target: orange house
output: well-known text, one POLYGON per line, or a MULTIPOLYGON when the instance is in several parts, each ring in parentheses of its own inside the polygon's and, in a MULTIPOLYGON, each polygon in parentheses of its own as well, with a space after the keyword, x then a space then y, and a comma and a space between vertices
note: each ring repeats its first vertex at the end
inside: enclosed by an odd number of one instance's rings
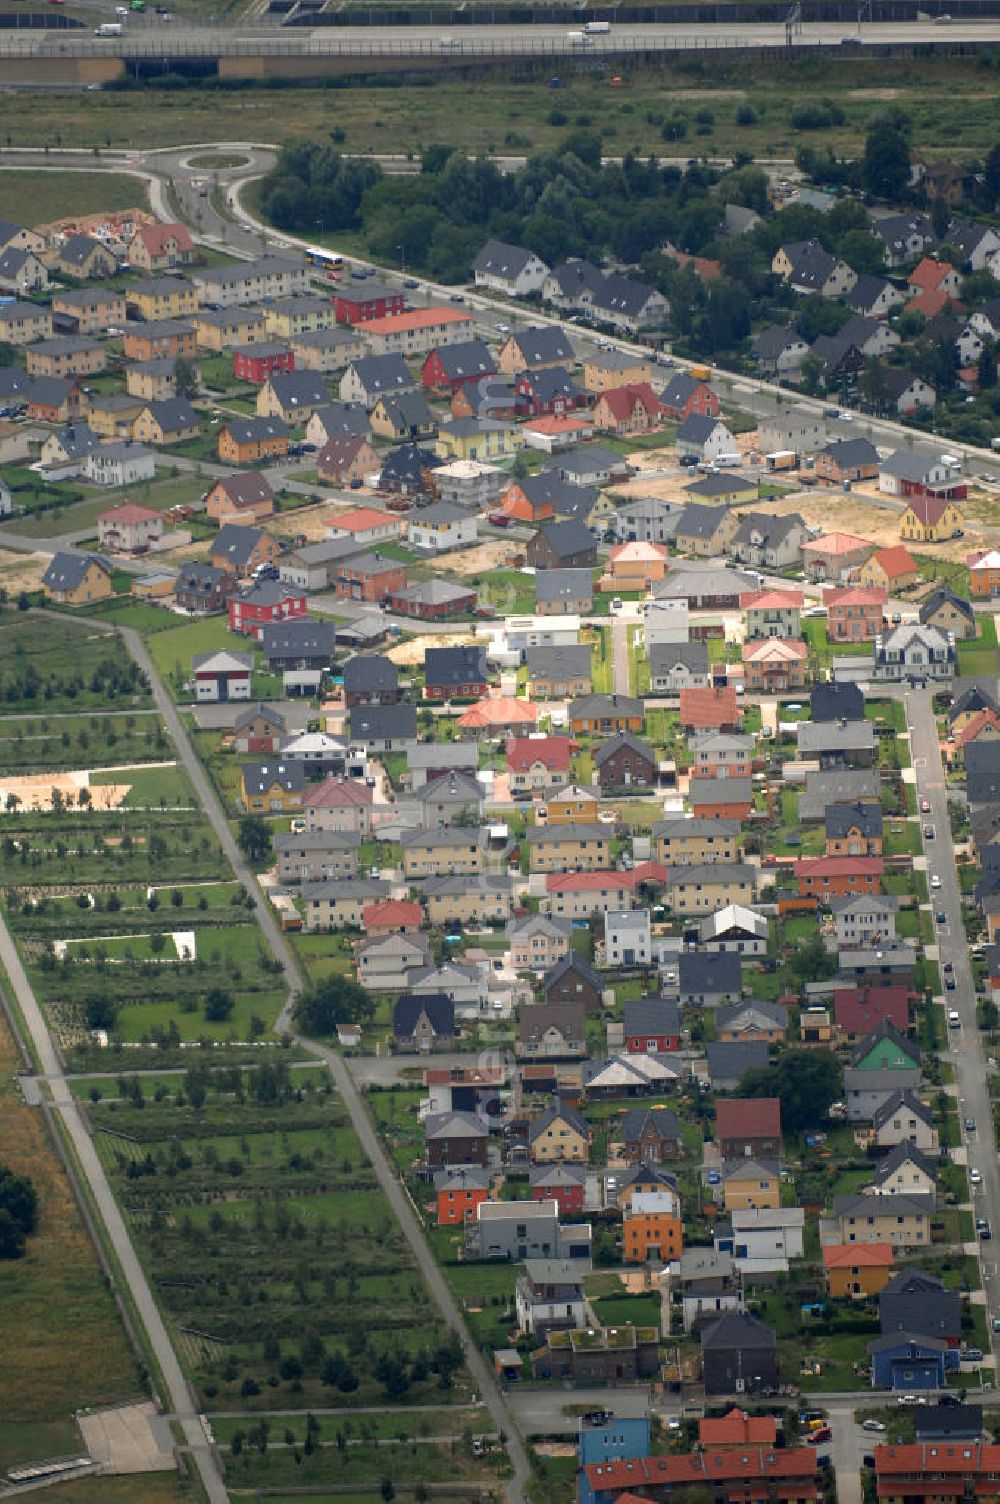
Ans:
POLYGON ((831 1244, 823 1247, 822 1252, 829 1293, 832 1298, 862 1299, 877 1296, 893 1275, 894 1250, 888 1243, 866 1244, 831 1244))
POLYGON ((623 1226, 623 1242, 624 1258, 627 1263, 666 1262, 680 1257, 683 1250, 683 1231, 677 1198, 671 1190, 633 1195, 626 1210, 623 1226))
POLYGON ((362 927, 369 937, 388 936, 419 931, 423 920, 423 911, 418 903, 400 900, 385 900, 365 906, 362 912, 362 927))
POLYGON ((872 640, 882 629, 884 611, 888 597, 885 588, 873 587, 868 589, 858 588, 837 588, 825 590, 823 599, 827 610, 827 635, 830 642, 872 640))
POLYGON ((822 902, 828 902, 833 898, 880 892, 884 865, 882 857, 838 856, 822 856, 796 861, 794 869, 800 897, 813 897, 822 902))
POLYGON ((253 464, 264 460, 282 458, 288 454, 289 434, 288 426, 281 418, 258 417, 248 417, 231 421, 219 431, 217 446, 220 460, 237 465, 253 464))
POLYGON ((537 523, 552 519, 555 515, 554 504, 546 488, 528 480, 525 484, 528 489, 516 480, 503 492, 500 502, 501 509, 512 519, 529 523, 537 523))
POLYGON ((434 1178, 436 1201, 437 1221, 439 1226, 463 1225, 467 1220, 475 1218, 477 1206, 489 1198, 489 1172, 476 1166, 461 1166, 439 1171, 434 1178))
POLYGON ((663 579, 667 571, 670 557, 666 547, 654 542, 632 541, 612 547, 606 571, 600 582, 600 590, 622 590, 628 592, 646 592, 657 582, 663 579))
POLYGON ((1000 550, 991 550, 970 559, 970 594, 973 598, 988 599, 1000 595, 1000 550))

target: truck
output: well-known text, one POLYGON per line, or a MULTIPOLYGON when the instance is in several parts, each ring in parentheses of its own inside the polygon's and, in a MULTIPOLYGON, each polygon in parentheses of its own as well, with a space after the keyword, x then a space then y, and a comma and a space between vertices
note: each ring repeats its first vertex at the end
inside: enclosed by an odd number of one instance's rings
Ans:
POLYGON ((798 455, 796 451, 790 450, 783 450, 766 454, 765 459, 768 471, 773 472, 797 468, 798 463, 798 455))
POLYGON ((95 29, 94 34, 96 37, 103 38, 122 37, 124 30, 123 24, 120 22, 108 22, 102 23, 95 29))
POLYGON ((584 30, 572 30, 567 32, 567 40, 571 46, 582 46, 586 45, 588 38, 584 30))
POLYGON ((585 24, 583 30, 587 35, 609 34, 611 29, 610 21, 590 21, 585 24))
POLYGON ((712 373, 711 365, 701 364, 689 366, 687 373, 692 379, 700 381, 706 381, 710 380, 712 373))

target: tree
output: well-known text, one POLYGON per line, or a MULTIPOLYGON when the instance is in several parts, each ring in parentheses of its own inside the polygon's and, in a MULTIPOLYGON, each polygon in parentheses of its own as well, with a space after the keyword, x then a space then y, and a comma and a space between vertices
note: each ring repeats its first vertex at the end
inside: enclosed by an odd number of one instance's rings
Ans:
POLYGON ((777 1097, 781 1105, 782 1125, 785 1130, 800 1131, 826 1119, 830 1106, 840 1097, 843 1086, 842 1067, 833 1052, 823 1049, 812 1050, 792 1049, 784 1052, 773 1064, 746 1073, 740 1084, 740 1095, 747 1097, 777 1097))
POLYGON ((255 864, 262 862, 270 855, 272 848, 271 831, 266 821, 260 816, 244 816, 240 821, 238 831, 238 843, 244 855, 250 863, 255 864))
POLYGON ((792 975, 800 984, 826 980, 836 972, 836 959, 832 952, 828 951, 818 930, 815 930, 806 941, 795 949, 789 961, 789 969, 792 975))
POLYGON ((333 975, 302 991, 295 1000, 293 1015, 296 1025, 305 1034, 316 1037, 331 1037, 340 1023, 367 1023, 374 1014, 373 1000, 365 990, 348 978, 333 975))
POLYGON ((864 187, 870 194, 894 202, 904 198, 908 189, 910 169, 908 132, 909 120, 900 110, 890 110, 879 115, 870 122, 861 163, 861 176, 864 187))
POLYGON ((235 1001, 231 993, 219 987, 212 987, 206 994, 204 1005, 204 1015, 207 1021, 216 1022, 224 1022, 231 1016, 235 1006, 235 1001))
POLYGON ((38 1216, 38 1198, 32 1181, 26 1176, 17 1174, 6 1166, 0 1166, 0 1259, 16 1259, 23 1255, 27 1237, 36 1232, 38 1216))
POLYGON ((983 188, 988 207, 992 209, 1000 198, 1000 143, 990 149, 985 158, 983 188))
POLYGON ((881 411, 888 394, 885 365, 877 358, 868 358, 860 379, 859 388, 862 396, 875 412, 881 411))
POLYGON ((933 199, 931 206, 931 221, 935 234, 940 242, 945 239, 947 230, 951 220, 950 208, 946 200, 939 195, 933 199))
POLYGON ((197 368, 192 360, 186 357, 177 357, 174 368, 176 396, 190 400, 198 394, 199 386, 197 368))
POLYGON ((838 253, 858 275, 868 274, 877 275, 884 272, 885 254, 883 242, 867 230, 852 229, 841 237, 838 246, 838 253))

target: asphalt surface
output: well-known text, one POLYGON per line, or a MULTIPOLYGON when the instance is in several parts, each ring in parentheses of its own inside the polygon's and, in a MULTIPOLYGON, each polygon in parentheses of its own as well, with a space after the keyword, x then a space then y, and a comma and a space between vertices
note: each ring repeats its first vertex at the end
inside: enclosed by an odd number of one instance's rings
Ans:
MULTIPOLYGON (((587 36, 566 23, 529 26, 493 25, 282 28, 255 23, 227 27, 147 22, 140 26, 126 26, 121 37, 97 37, 86 31, 32 32, 15 30, 0 36, 0 57, 88 56, 166 56, 177 58, 200 56, 413 57, 449 60, 467 57, 604 57, 656 51, 757 50, 784 47, 790 42, 784 22, 715 24, 693 23, 614 25, 607 34, 587 36)), ((810 22, 789 38, 792 48, 843 48, 846 57, 859 45, 994 43, 1000 40, 1000 22, 957 20, 946 26, 927 21, 854 24, 849 22, 810 22)))

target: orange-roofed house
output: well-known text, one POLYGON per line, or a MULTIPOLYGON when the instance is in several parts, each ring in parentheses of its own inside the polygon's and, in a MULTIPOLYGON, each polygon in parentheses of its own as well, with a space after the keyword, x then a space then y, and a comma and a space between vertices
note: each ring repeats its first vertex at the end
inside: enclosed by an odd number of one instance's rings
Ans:
POLYGON ((698 731, 711 730, 740 731, 741 717, 735 686, 722 686, 681 688, 679 696, 680 723, 682 731, 687 735, 698 731))
POLYGON ((745 639, 749 641, 771 638, 788 639, 798 637, 801 629, 800 618, 804 600, 803 592, 795 590, 765 590, 740 594, 740 608, 745 613, 746 625, 745 639))
POLYGON ((423 920, 423 912, 419 903, 389 899, 367 905, 362 911, 362 926, 369 938, 415 932, 420 930, 423 920))
MULTIPOLYGON (((878 1445, 874 1451, 877 1499, 883 1504, 902 1504, 906 1501, 975 1500, 980 1504, 994 1504, 1000 1495, 1000 1445, 980 1440, 928 1441, 899 1445, 878 1445)), ((632 1478, 631 1487, 640 1480, 632 1478)))
POLYGON ((183 223, 152 223, 139 226, 128 245, 128 257, 132 266, 153 272, 193 263, 198 259, 196 249, 188 228, 183 223))
POLYGON ((800 897, 812 897, 823 903, 828 903, 834 898, 867 893, 874 894, 881 892, 884 863, 882 857, 854 856, 824 856, 799 859, 793 866, 800 897))
POLYGON ((513 733, 529 731, 536 725, 538 717, 538 707, 532 703, 515 697, 497 696, 482 699, 468 709, 457 721, 457 726, 462 736, 473 737, 494 735, 505 730, 513 733))
MULTIPOLYGON (((912 293, 918 295, 925 292, 935 292, 943 294, 942 303, 947 299, 955 299, 961 288, 961 275, 950 263, 925 256, 917 264, 907 278, 907 285, 912 293)), ((906 306, 914 306, 912 302, 906 306)))
MULTIPOLYGON (((737 1504, 814 1504, 821 1497, 817 1448, 808 1446, 780 1448, 757 1445, 744 1448, 700 1449, 696 1452, 630 1459, 616 1458, 583 1466, 579 1497, 584 1504, 620 1504, 625 1490, 632 1490, 632 1498, 669 1500, 674 1490, 705 1489, 713 1499, 737 1504)), ((920 1447, 878 1448, 877 1457, 883 1452, 920 1452, 920 1447)), ((898 1491, 900 1501, 912 1491, 902 1486, 898 1491)), ((1000 1446, 988 1449, 1000 1456, 1000 1446)))
POLYGON ((583 410, 562 415, 546 414, 532 418, 524 423, 522 430, 526 446, 550 453, 592 439, 594 434, 594 419, 589 411, 583 410))
POLYGON ((719 1098, 716 1103, 716 1133, 721 1158, 725 1160, 747 1157, 770 1160, 780 1159, 782 1151, 781 1116, 780 1101, 776 1098, 719 1098))
POLYGON ((606 570, 600 581, 600 589, 604 591, 614 591, 647 592, 655 582, 661 581, 667 572, 670 558, 668 550, 664 545, 653 542, 632 541, 620 544, 611 549, 606 570))
POLYGON ((882 628, 884 612, 888 597, 885 588, 844 587, 825 590, 823 596, 823 603, 827 611, 827 637, 831 642, 858 641, 871 641, 882 628))
POLYGON ((830 532, 806 541, 802 545, 803 570, 807 578, 815 582, 831 581, 844 582, 858 570, 873 551, 874 546, 869 540, 843 532, 830 532))
POLYGON ((899 527, 900 537, 907 542, 923 543, 947 541, 961 534, 963 527, 963 515, 954 502, 947 498, 926 496, 920 497, 913 496, 909 501, 901 517, 899 527))
POLYGON ((472 314, 460 309, 439 306, 394 313, 365 320, 365 336, 373 355, 398 354, 405 358, 429 353, 434 348, 463 341, 471 337, 473 322, 472 314))
POLYGON ((659 401, 650 383, 638 383, 604 391, 596 402, 593 412, 594 425, 600 431, 623 435, 647 432, 660 426, 664 415, 659 401))
POLYGON ((964 754, 965 749, 970 743, 980 741, 993 741, 1000 738, 1000 715, 988 707, 973 714, 953 735, 952 739, 956 758, 960 760, 964 754))
POLYGON ((925 289, 916 293, 907 303, 907 308, 920 312, 928 319, 932 319, 948 307, 956 316, 964 311, 964 306, 942 288, 938 287, 925 289))
POLYGON ((163 532, 163 513, 132 503, 123 503, 99 515, 97 519, 98 544, 101 548, 109 551, 134 554, 145 553, 161 539, 163 532))
POLYGON ((699 1420, 699 1441, 704 1449, 716 1450, 753 1446, 774 1446, 776 1439, 777 1423, 775 1417, 770 1415, 753 1416, 734 1406, 726 1415, 716 1418, 703 1418, 699 1420))
POLYGON ((876 550, 861 568, 859 579, 862 586, 882 588, 891 594, 916 583, 920 576, 916 562, 903 544, 876 550))
POLYGON ((767 638, 743 643, 742 653, 745 691, 780 692, 805 688, 807 673, 808 649, 806 643, 800 639, 767 638))
POLYGON ((399 540, 403 531, 403 522, 399 516, 370 507, 360 507, 350 510, 328 520, 326 526, 327 537, 332 539, 349 537, 361 544, 370 544, 399 540))
POLYGON ((877 1296, 893 1275, 894 1249, 887 1243, 856 1244, 835 1243, 822 1247, 823 1261, 829 1295, 833 1298, 865 1299, 877 1296))

